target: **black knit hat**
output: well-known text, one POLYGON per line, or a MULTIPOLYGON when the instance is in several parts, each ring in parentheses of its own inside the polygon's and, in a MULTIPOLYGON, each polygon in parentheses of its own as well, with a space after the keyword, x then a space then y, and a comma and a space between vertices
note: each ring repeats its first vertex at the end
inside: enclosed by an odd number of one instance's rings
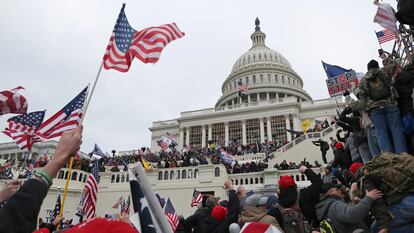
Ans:
POLYGON ((367 64, 367 68, 368 70, 372 68, 379 68, 379 65, 377 61, 373 59, 374 60, 372 60, 367 64))

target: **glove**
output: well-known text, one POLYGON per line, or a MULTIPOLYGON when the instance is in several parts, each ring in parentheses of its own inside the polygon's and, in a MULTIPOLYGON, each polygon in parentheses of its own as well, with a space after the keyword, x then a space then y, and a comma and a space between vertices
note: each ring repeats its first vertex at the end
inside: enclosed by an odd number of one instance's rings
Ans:
POLYGON ((350 92, 348 90, 344 90, 346 91, 343 93, 344 98, 345 97, 350 95, 350 92))

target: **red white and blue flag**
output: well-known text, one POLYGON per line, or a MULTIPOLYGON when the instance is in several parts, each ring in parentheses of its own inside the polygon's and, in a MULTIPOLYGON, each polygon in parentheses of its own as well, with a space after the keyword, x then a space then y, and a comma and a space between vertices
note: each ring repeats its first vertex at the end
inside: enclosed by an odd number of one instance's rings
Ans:
POLYGON ((61 136, 64 132, 69 130, 76 129, 80 123, 83 113, 83 109, 84 103, 88 93, 88 87, 87 87, 81 92, 70 102, 54 115, 47 120, 38 127, 36 134, 37 136, 35 140, 40 141, 52 138, 61 136))
POLYGON ((3 115, 8 113, 25 114, 26 114, 28 106, 28 103, 25 97, 16 92, 20 90, 25 89, 23 87, 19 86, 15 88, 10 90, 1 91, 0 94, 0 115, 3 115))
POLYGON ((175 209, 172 204, 171 200, 168 198, 166 203, 164 207, 164 211, 168 221, 171 225, 174 232, 175 232, 179 224, 179 221, 178 216, 175 210, 175 209))
POLYGON ((246 222, 240 232, 241 233, 282 233, 282 232, 272 225, 258 222, 248 222, 247 224, 246 222))
POLYGON ((31 151, 32 146, 35 141, 33 139, 36 135, 37 129, 41 124, 45 115, 45 111, 36 111, 38 112, 33 112, 26 115, 21 115, 15 116, 7 120, 7 128, 4 130, 2 132, 13 139, 16 143, 19 148, 23 149, 27 149, 31 151))
POLYGON ((121 209, 121 213, 129 214, 130 212, 130 197, 129 195, 127 201, 123 201, 122 207, 121 209))
POLYGON ((199 206, 202 201, 202 194, 195 189, 194 189, 191 203, 191 207, 198 206, 199 206))
POLYGON ((379 44, 381 44, 395 39, 395 34, 391 31, 387 29, 384 29, 384 30, 377 32, 376 33, 376 34, 379 44))
POLYGON ((91 173, 88 178, 85 185, 83 205, 82 206, 82 212, 84 216, 86 219, 90 219, 94 217, 96 210, 97 197, 99 180, 100 180, 99 171, 99 161, 96 161, 93 165, 91 169, 91 173))
POLYGON ((393 8, 388 4, 376 2, 375 3, 378 7, 376 14, 374 18, 374 22, 379 24, 380 25, 384 28, 389 30, 394 33, 396 40, 399 41, 399 36, 397 24, 397 20, 395 16, 395 12, 393 8))
POLYGON ((221 155, 221 158, 224 163, 228 164, 232 164, 234 160, 234 156, 225 151, 223 147, 220 151, 221 155))
POLYGON ((170 137, 166 136, 162 136, 160 139, 160 140, 157 141, 158 145, 164 150, 167 150, 169 147, 173 142, 173 141, 170 137))
POLYGON ((114 69, 123 72, 127 72, 134 58, 140 59, 143 63, 155 63, 158 61, 162 51, 167 44, 185 35, 177 26, 175 23, 167 24, 155 27, 149 27, 140 31, 133 29, 130 25, 124 11, 125 4, 123 4, 108 45, 103 59, 105 69, 114 69))

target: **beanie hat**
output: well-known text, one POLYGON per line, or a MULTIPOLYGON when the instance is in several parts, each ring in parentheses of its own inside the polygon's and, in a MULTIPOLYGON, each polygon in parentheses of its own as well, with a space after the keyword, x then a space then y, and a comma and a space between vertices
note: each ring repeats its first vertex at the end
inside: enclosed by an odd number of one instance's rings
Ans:
POLYGON ((353 162, 349 169, 354 176, 356 172, 356 171, 363 166, 363 163, 358 162, 354 162, 354 164, 353 162))
POLYGON ((284 175, 286 176, 281 176, 278 182, 278 184, 280 188, 281 189, 285 189, 291 187, 296 187, 296 184, 293 178, 290 176, 284 175))
POLYGON ((339 142, 338 141, 335 145, 335 148, 338 150, 343 149, 343 144, 339 142))
POLYGON ((213 208, 211 212, 211 216, 218 221, 223 221, 225 218, 227 214, 227 209, 225 207, 219 206, 217 206, 213 208))
POLYGON ((118 220, 114 220, 102 218, 93 218, 93 219, 81 223, 65 231, 65 233, 91 233, 95 232, 106 233, 115 233, 120 232, 131 233, 135 233, 137 232, 134 227, 133 227, 129 224, 118 220))
POLYGON ((379 65, 377 61, 373 59, 374 60, 372 60, 367 64, 367 68, 368 70, 372 68, 379 68, 379 65))

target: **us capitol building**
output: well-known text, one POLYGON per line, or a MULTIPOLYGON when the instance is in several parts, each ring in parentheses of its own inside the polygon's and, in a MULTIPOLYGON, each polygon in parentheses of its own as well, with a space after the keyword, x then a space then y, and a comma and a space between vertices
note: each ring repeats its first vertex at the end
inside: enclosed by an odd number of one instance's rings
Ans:
MULTIPOLYGON (((194 187, 205 196, 215 195, 227 200, 227 194, 223 186, 224 181, 231 178, 236 186, 243 185, 246 189, 261 193, 274 193, 277 188, 277 181, 281 175, 291 175, 300 188, 309 184, 306 177, 297 170, 288 170, 280 171, 273 168, 274 163, 284 160, 298 162, 305 156, 312 163, 316 160, 321 161, 319 149, 310 142, 319 138, 326 139, 334 135, 337 126, 333 125, 321 132, 309 133, 293 140, 285 129, 301 130, 301 122, 306 119, 317 120, 331 119, 335 114, 336 103, 334 99, 314 100, 303 88, 303 80, 293 69, 289 62, 279 53, 267 47, 265 43, 266 35, 260 28, 260 23, 257 18, 255 30, 251 36, 252 47, 237 59, 230 73, 222 85, 222 95, 213 108, 184 112, 176 119, 154 122, 150 128, 151 134, 151 149, 158 152, 161 148, 157 144, 157 140, 168 133, 177 139, 178 148, 188 145, 194 148, 206 147, 209 140, 227 143, 231 140, 237 140, 244 144, 254 143, 258 140, 262 142, 266 140, 276 140, 289 143, 273 153, 273 159, 269 161, 269 168, 262 172, 238 174, 227 174, 225 167, 220 164, 211 164, 194 167, 156 168, 147 172, 147 177, 153 189, 165 198, 170 197, 178 213, 186 217, 194 213, 196 207, 190 207, 194 187), (241 98, 238 94, 238 84, 240 80, 248 86, 248 92, 241 98)), ((109 172, 110 166, 106 172, 100 172, 101 178, 97 201, 97 216, 120 212, 112 208, 113 204, 122 196, 126 198, 130 195, 129 178, 127 172, 109 172)), ((74 218, 74 224, 79 220, 75 215, 88 173, 74 168, 69 185, 68 194, 63 215, 67 219, 74 218)), ((46 221, 54 208, 58 193, 62 193, 68 172, 64 167, 55 178, 41 209, 40 216, 46 221)), ((24 154, 13 142, 0 144, 0 162, 15 157, 21 158, 24 154)), ((53 154, 57 144, 54 140, 49 142, 37 143, 33 146, 33 155, 53 154)), ((261 153, 239 156, 235 159, 240 163, 262 160, 265 155, 261 153)), ((137 151, 119 151, 117 155, 131 154, 137 151)), ((316 167, 314 171, 321 175, 322 170, 316 167)), ((328 151, 328 159, 332 159, 332 152, 328 151)), ((8 180, 0 180, 1 187, 8 180)), ((17 174, 17 170, 12 171, 17 174)))

